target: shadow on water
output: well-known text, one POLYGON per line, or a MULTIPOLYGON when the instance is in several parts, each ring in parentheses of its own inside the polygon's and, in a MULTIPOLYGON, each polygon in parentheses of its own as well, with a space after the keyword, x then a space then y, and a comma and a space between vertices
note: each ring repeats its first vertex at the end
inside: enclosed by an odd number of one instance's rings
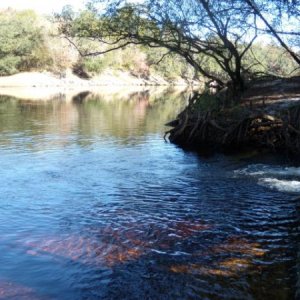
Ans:
POLYGON ((299 216, 300 170, 278 162, 260 158, 259 162, 251 156, 235 157, 214 156, 205 157, 186 152, 163 141, 164 124, 175 117, 186 103, 186 95, 179 93, 156 93, 144 91, 129 94, 129 97, 100 95, 82 93, 69 101, 55 99, 43 102, 0 97, 0 216, 0 299, 223 299, 296 299, 297 253, 299 249, 299 216))

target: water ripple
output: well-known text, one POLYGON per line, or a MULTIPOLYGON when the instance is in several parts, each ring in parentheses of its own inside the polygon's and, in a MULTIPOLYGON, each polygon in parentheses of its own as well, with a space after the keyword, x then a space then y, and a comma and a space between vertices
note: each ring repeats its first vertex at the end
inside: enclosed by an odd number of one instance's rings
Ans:
POLYGON ((0 298, 19 299, 293 299, 295 292, 296 263, 299 237, 299 191, 300 173, 298 168, 286 166, 250 163, 235 157, 215 156, 207 159, 185 151, 162 141, 163 127, 159 125, 174 117, 181 107, 179 101, 143 102, 146 111, 140 111, 141 101, 107 102, 99 99, 82 103, 46 102, 31 110, 20 110, 21 103, 0 102, 7 114, 1 115, 0 126, 0 216, 0 298), (31 120, 25 123, 17 121, 31 120))

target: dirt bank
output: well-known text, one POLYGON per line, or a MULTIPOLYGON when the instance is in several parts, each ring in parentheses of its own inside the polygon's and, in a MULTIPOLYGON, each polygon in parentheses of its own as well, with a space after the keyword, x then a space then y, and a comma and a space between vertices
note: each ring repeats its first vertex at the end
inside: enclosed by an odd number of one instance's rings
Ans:
POLYGON ((300 77, 288 79, 266 80, 258 81, 250 84, 249 88, 244 94, 241 100, 238 104, 227 107, 223 107, 224 103, 216 103, 220 105, 218 106, 203 108, 203 103, 218 102, 220 99, 216 96, 194 94, 190 99, 189 104, 185 110, 179 114, 177 120, 166 124, 173 128, 167 132, 168 139, 174 143, 182 146, 199 150, 228 152, 249 149, 267 149, 273 152, 285 153, 292 156, 299 156, 300 152, 300 77))

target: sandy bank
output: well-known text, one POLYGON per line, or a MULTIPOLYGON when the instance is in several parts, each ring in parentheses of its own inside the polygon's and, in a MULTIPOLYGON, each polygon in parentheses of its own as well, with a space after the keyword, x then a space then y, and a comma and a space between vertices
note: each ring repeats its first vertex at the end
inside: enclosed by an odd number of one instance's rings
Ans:
MULTIPOLYGON (((0 77, 0 88, 7 87, 61 87, 76 88, 81 87, 104 86, 148 86, 155 85, 162 86, 177 85, 186 86, 190 84, 190 83, 182 79, 175 80, 171 82, 164 79, 158 76, 153 76, 153 75, 146 79, 136 77, 127 72, 121 71, 107 71, 88 80, 80 78, 75 75, 68 69, 65 76, 57 76, 48 72, 25 72, 9 76, 0 77)), ((197 82, 193 82, 194 85, 197 85, 197 82)))
POLYGON ((99 94, 103 96, 116 95, 122 95, 124 98, 129 96, 132 93, 148 91, 168 89, 171 85, 175 90, 183 90, 188 87, 188 83, 182 80, 171 83, 166 81, 162 78, 153 76, 147 80, 135 77, 126 72, 117 71, 113 72, 106 72, 98 76, 88 80, 82 79, 74 75, 71 71, 67 71, 64 77, 60 77, 48 72, 26 72, 4 77, 0 77, 0 95, 11 96, 19 99, 42 100, 49 100, 55 98, 67 100, 71 100, 75 96, 83 92, 89 92, 93 94, 99 94))
POLYGON ((69 87, 33 87, 29 86, 17 87, 4 87, 0 88, 0 96, 7 96, 16 98, 22 100, 29 100, 40 101, 55 100, 72 101, 76 97, 83 95, 95 95, 107 100, 114 99, 128 99, 133 95, 139 93, 148 93, 154 96, 158 95, 159 96, 168 91, 171 90, 176 93, 181 93, 186 91, 186 87, 182 86, 176 86, 171 88, 168 86, 129 86, 112 85, 108 86, 80 86, 71 88, 69 87))

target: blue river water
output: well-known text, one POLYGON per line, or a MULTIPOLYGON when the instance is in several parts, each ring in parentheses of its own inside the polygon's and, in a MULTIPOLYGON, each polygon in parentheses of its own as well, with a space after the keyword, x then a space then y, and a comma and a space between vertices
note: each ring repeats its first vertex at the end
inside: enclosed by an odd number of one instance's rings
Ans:
POLYGON ((299 245, 300 169, 281 160, 249 153, 237 156, 216 155, 206 158, 163 141, 164 123, 173 119, 186 103, 186 95, 178 93, 151 94, 144 92, 122 97, 86 95, 67 100, 60 98, 42 101, 22 100, 6 96, 0 97, 0 299, 234 299, 296 299, 296 289, 299 245))

